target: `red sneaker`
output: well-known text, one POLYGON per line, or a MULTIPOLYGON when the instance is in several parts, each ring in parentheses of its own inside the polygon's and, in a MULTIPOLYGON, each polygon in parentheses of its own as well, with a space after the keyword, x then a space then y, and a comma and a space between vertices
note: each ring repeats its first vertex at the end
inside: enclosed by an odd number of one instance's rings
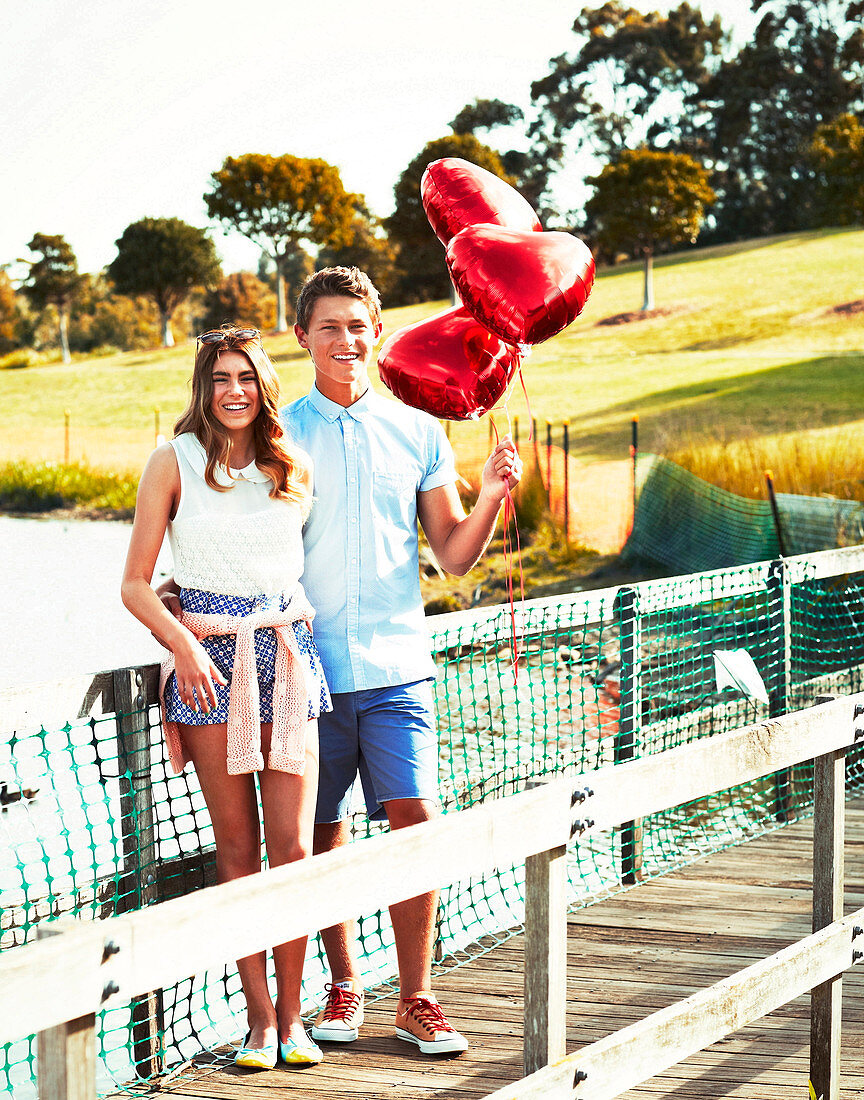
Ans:
POLYGON ((342 1042, 349 1042, 357 1040, 360 1027, 364 1020, 364 992, 357 982, 346 981, 339 983, 328 984, 324 987, 328 992, 328 999, 311 1030, 312 1037, 317 1041, 342 1042))
POLYGON ((462 1053, 468 1048, 468 1040, 450 1025, 435 997, 430 993, 423 992, 414 997, 403 998, 399 1004, 405 1008, 397 1008, 395 1033, 397 1037, 417 1045, 423 1054, 462 1053))

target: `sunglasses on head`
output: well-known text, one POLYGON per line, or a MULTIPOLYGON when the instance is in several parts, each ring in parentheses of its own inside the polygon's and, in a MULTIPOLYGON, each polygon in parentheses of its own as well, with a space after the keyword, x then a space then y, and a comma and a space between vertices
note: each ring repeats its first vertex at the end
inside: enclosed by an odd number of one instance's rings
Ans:
POLYGON ((230 339, 235 339, 239 341, 246 341, 258 338, 260 339, 260 330, 253 328, 239 329, 228 332, 221 330, 212 330, 204 333, 196 337, 196 343, 209 344, 218 343, 230 339))

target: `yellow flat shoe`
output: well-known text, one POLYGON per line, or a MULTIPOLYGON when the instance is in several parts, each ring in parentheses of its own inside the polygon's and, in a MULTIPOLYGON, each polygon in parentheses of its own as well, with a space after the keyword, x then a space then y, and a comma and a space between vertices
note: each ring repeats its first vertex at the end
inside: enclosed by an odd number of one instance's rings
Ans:
POLYGON ((279 1048, 280 1056, 285 1063, 296 1065, 314 1065, 323 1061, 323 1054, 320 1048, 306 1035, 307 1043, 298 1043, 289 1037, 286 1041, 280 1041, 279 1048))
POLYGON ((275 1068, 278 1057, 277 1043, 273 1043, 262 1048, 251 1048, 245 1045, 249 1040, 251 1032, 247 1032, 243 1046, 238 1049, 235 1055, 234 1064, 241 1067, 267 1070, 275 1068))

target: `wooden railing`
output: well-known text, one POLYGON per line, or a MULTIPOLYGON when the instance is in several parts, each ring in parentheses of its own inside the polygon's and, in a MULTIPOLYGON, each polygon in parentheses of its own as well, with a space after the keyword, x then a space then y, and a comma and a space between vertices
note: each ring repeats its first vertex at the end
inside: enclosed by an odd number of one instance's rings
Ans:
POLYGON ((539 1096, 608 1099, 812 988, 811 1075, 817 1096, 832 1100, 839 1096, 839 976, 861 956, 864 909, 842 920, 844 751, 863 736, 854 723, 864 708, 864 693, 646 757, 581 775, 561 776, 533 789, 397 832, 372 837, 336 851, 100 922, 47 925, 38 941, 0 955, 0 1043, 39 1032, 39 1083, 42 1100, 91 1100, 95 1095, 95 1012, 141 997, 199 971, 271 946, 274 928, 285 941, 461 879, 523 860, 526 864, 524 1080, 493 1094, 495 1100, 539 1096), (569 1056, 565 1056, 567 884, 566 846, 571 837, 605 830, 803 762, 816 756, 814 935, 688 999, 569 1056))

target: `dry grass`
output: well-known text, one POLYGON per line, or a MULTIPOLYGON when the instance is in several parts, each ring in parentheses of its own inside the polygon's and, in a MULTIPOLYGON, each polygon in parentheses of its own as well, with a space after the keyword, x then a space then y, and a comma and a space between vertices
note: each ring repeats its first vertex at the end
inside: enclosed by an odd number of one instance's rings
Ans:
POLYGON ((764 499, 766 494, 765 471, 771 471, 776 491, 812 496, 825 496, 864 501, 864 423, 841 430, 822 429, 777 436, 762 436, 745 430, 737 437, 706 440, 703 435, 680 441, 666 452, 666 456, 707 482, 745 497, 764 499))

